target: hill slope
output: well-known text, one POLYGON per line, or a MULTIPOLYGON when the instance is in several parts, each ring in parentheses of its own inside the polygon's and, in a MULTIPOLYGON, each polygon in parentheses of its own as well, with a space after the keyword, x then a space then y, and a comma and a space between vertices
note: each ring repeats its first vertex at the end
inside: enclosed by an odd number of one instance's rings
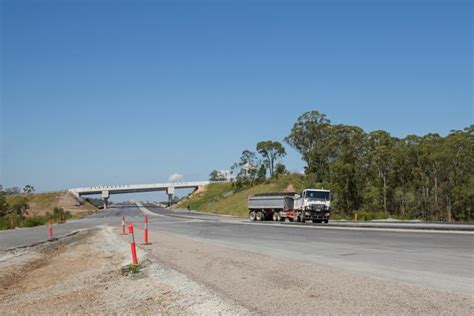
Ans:
POLYGON ((260 193, 268 192, 299 191, 303 190, 304 186, 304 180, 303 176, 293 174, 282 176, 265 183, 257 185, 235 192, 233 191, 231 183, 219 183, 211 184, 202 189, 195 192, 189 197, 182 200, 177 206, 180 207, 189 207, 194 210, 210 212, 220 214, 225 214, 245 217, 248 215, 247 202, 248 196, 260 193))
MULTIPOLYGON (((41 193, 29 195, 19 195, 27 199, 29 207, 27 217, 34 216, 43 216, 47 213, 53 213, 53 209, 56 207, 60 207, 64 209, 64 211, 69 211, 74 216, 78 216, 95 213, 96 209, 93 205, 87 202, 80 204, 69 192, 51 192, 47 193, 41 193)), ((11 196, 7 196, 7 200, 15 198, 15 194, 11 196)))

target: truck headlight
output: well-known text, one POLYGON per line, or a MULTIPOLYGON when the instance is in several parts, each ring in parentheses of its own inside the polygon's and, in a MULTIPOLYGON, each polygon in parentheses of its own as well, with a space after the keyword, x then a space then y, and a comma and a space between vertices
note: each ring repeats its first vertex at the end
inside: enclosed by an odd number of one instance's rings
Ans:
POLYGON ((329 216, 330 214, 331 213, 326 213, 325 216, 329 216))

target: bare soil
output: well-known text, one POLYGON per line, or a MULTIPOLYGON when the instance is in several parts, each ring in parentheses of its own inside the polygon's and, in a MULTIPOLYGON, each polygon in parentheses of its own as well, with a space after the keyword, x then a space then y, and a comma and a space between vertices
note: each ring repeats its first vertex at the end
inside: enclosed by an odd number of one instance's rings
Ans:
POLYGON ((53 213, 54 207, 58 207, 62 208, 67 211, 76 216, 89 215, 95 213, 97 209, 94 206, 87 202, 81 204, 75 199, 73 195, 67 192, 54 192, 50 193, 41 193, 30 195, 25 195, 29 202, 29 207, 27 216, 43 216, 47 213, 53 213))
POLYGON ((129 263, 129 244, 108 228, 104 228, 93 232, 85 232, 54 243, 44 245, 34 248, 6 254, 0 260, 0 311, 7 314, 82 314, 113 313, 162 314, 201 313, 246 314, 245 310, 221 299, 213 293, 187 279, 185 276, 170 270, 164 269, 148 260, 143 252, 139 251, 141 268, 138 273, 125 276, 121 274, 121 267, 129 263))

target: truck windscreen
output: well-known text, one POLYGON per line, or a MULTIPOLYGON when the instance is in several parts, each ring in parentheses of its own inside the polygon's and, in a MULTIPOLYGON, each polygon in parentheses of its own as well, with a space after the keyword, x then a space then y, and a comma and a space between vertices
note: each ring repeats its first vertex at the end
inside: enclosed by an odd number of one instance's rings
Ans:
POLYGON ((317 191, 306 191, 306 198, 320 200, 324 200, 326 201, 330 199, 330 194, 329 192, 317 191))

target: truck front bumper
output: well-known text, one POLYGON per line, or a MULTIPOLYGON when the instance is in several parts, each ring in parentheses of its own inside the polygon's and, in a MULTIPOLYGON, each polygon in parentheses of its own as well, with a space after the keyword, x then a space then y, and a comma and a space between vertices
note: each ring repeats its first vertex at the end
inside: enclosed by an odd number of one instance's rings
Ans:
POLYGON ((330 216, 330 213, 328 212, 322 211, 318 212, 314 211, 316 212, 306 212, 306 218, 312 220, 328 220, 330 216))

